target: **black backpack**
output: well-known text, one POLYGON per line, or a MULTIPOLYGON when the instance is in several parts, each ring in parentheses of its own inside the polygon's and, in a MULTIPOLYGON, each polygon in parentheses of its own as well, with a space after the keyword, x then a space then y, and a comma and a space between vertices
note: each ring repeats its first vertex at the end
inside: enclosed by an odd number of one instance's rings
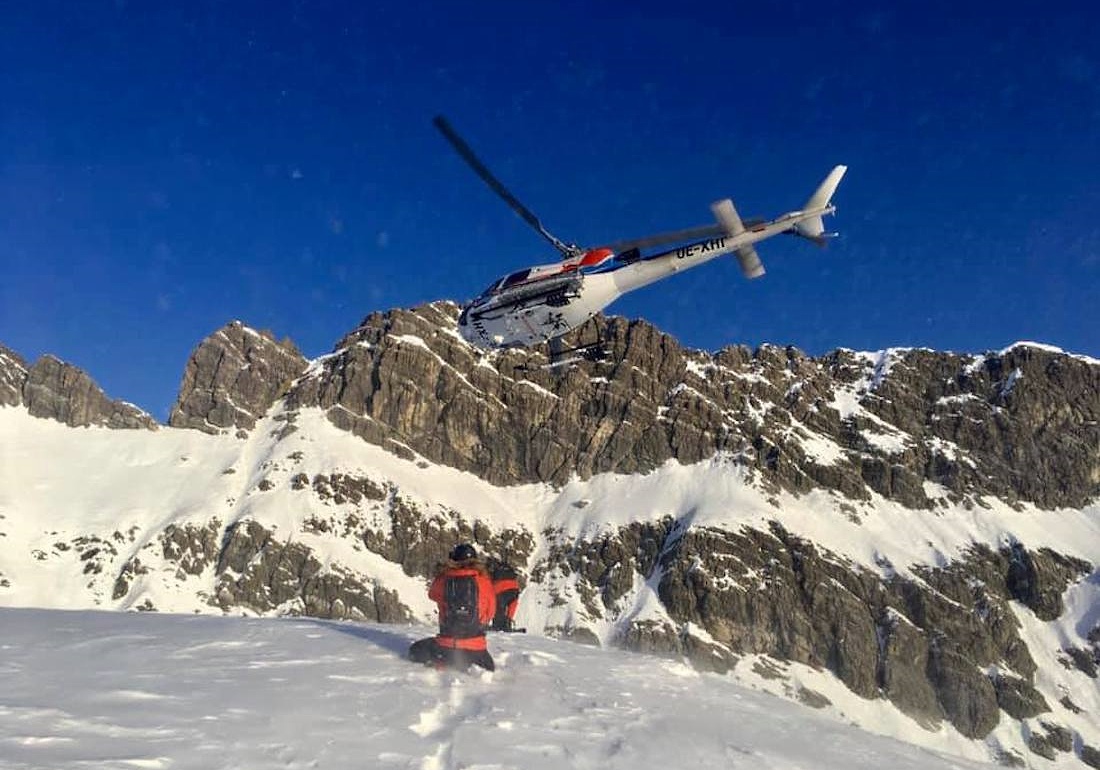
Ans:
POLYGON ((442 635, 458 638, 468 638, 484 635, 479 616, 479 595, 476 577, 470 576, 452 576, 445 579, 443 595, 445 608, 441 630, 442 635))

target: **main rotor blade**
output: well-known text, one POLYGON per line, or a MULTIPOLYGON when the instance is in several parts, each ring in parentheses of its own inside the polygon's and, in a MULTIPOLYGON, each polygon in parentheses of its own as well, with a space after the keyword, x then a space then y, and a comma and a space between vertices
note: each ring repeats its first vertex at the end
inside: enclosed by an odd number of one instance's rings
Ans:
POLYGON ((548 231, 536 216, 503 185, 481 161, 465 141, 441 114, 433 118, 433 123, 463 159, 483 181, 517 213, 522 219, 555 247, 565 258, 574 255, 578 249, 563 242, 548 231))
POLYGON ((635 248, 645 249, 677 242, 714 237, 724 235, 724 230, 718 224, 712 224, 691 228, 658 234, 641 238, 622 240, 604 244, 604 247, 609 248, 618 253, 635 248))

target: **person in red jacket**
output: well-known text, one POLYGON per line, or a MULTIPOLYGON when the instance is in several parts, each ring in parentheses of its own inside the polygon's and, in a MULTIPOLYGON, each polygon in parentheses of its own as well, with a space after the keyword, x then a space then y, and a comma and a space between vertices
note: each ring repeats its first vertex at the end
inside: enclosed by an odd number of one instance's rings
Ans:
POLYGON ((410 660, 428 665, 447 666, 464 669, 471 665, 477 665, 492 672, 496 667, 487 649, 485 630, 493 620, 496 609, 496 597, 488 571, 471 544, 458 544, 450 553, 449 561, 441 565, 429 588, 428 596, 438 604, 440 632, 435 636, 417 641, 409 649, 410 660))
POLYGON ((518 607, 518 599, 520 591, 520 587, 516 570, 507 563, 497 560, 490 560, 488 567, 494 590, 496 602, 495 614, 492 623, 492 630, 510 632, 524 629, 515 629, 514 620, 518 607))

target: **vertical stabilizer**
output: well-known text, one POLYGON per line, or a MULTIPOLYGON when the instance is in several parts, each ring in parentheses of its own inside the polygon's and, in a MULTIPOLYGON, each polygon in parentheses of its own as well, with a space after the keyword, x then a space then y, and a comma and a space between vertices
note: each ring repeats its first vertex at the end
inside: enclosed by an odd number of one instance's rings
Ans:
MULTIPOLYGON (((808 212, 819 211, 823 214, 832 213, 831 198, 847 170, 845 165, 837 165, 829 174, 805 204, 803 211, 808 212)), ((809 239, 821 246, 825 245, 826 235, 822 215, 806 218, 794 226, 794 230, 797 234, 809 239)))

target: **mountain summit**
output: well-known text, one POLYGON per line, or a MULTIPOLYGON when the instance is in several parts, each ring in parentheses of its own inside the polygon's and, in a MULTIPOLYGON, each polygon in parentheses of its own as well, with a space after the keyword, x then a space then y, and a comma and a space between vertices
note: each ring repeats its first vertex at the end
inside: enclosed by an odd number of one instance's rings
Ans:
POLYGON ((169 427, 151 432, 113 407, 76 408, 73 394, 95 392, 52 358, 29 367, 12 351, 0 351, 0 436, 6 474, 0 493, 0 604, 304 615, 389 622, 432 621, 423 582, 457 539, 516 565, 524 576, 519 623, 536 633, 685 659, 698 669, 774 678, 776 691, 818 707, 833 708, 824 693, 799 683, 798 670, 827 671, 849 691, 931 730, 948 723, 957 734, 986 742, 991 756, 1010 762, 1033 756, 1087 762, 1098 757, 1100 630, 1096 625, 1100 547, 1100 363, 1027 342, 981 356, 906 349, 809 357, 793 348, 690 350, 645 322, 598 318, 607 358, 548 370, 544 351, 478 352, 456 334, 457 306, 444 302, 370 315, 328 354, 309 361, 290 343, 234 321, 201 343, 190 359, 169 427), (64 408, 43 409, 39 381, 64 408), (77 432, 55 421, 101 428, 77 432))

